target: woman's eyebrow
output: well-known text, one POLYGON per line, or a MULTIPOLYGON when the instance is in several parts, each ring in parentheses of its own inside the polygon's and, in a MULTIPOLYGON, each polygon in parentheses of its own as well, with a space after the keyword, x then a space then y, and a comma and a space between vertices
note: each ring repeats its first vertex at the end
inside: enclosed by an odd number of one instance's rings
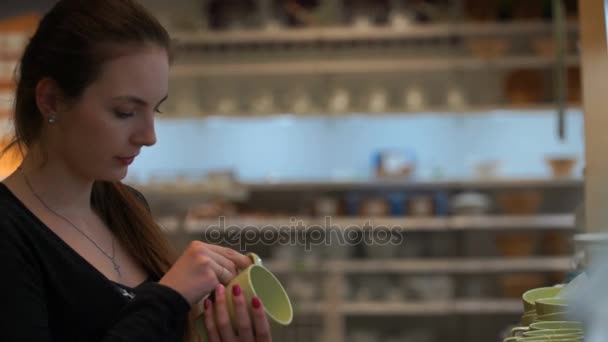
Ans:
MULTIPOLYGON (((116 100, 121 100, 130 102, 143 106, 147 106, 148 104, 146 101, 138 97, 130 95, 125 95, 127 96, 119 96, 112 98, 116 100)), ((155 107, 157 107, 168 98, 168 94, 163 97, 155 107)))

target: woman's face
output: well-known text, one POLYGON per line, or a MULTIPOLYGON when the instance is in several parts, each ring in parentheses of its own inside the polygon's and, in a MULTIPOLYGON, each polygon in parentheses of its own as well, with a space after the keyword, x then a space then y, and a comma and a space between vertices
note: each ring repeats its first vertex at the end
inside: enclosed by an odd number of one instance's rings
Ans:
POLYGON ((51 156, 55 153, 79 176, 94 180, 116 181, 126 177, 128 166, 140 152, 142 147, 154 145, 156 141, 154 125, 155 116, 159 106, 167 98, 168 88, 169 62, 166 51, 159 48, 145 48, 132 53, 120 56, 105 63, 101 73, 96 81, 86 88, 82 96, 64 112, 57 113, 57 127, 51 135, 51 156))

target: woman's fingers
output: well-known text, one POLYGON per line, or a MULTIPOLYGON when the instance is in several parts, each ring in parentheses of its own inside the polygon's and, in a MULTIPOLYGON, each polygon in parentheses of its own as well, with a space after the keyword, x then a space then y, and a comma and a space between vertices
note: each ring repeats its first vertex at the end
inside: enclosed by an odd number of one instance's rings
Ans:
POLYGON ((231 290, 233 298, 233 306, 234 304, 236 322, 239 339, 239 342, 255 342, 253 331, 252 323, 250 317, 246 300, 239 285, 232 286, 231 290))
POLYGON ((217 329, 221 338, 221 342, 237 342, 236 337, 231 324, 228 311, 226 300, 226 291, 225 287, 221 283, 216 287, 215 294, 215 304, 214 302, 215 321, 217 325, 217 329))
POLYGON ((244 269, 248 267, 248 266, 252 264, 252 260, 247 256, 236 251, 232 249, 216 245, 208 244, 208 248, 216 253, 220 254, 234 263, 238 269, 244 269))
POLYGON ((204 304, 204 321, 206 329, 209 342, 222 342, 215 322, 215 318, 213 304, 210 299, 205 299, 204 304))
POLYGON ((272 340, 269 323, 263 305, 262 301, 257 297, 253 297, 251 305, 252 305, 253 320, 255 333, 256 335, 255 342, 271 342, 272 340))
POLYGON ((214 261, 215 265, 212 266, 216 274, 218 279, 221 283, 226 284, 235 277, 237 273, 237 269, 235 264, 227 258, 221 254, 211 249, 207 251, 208 256, 214 261))

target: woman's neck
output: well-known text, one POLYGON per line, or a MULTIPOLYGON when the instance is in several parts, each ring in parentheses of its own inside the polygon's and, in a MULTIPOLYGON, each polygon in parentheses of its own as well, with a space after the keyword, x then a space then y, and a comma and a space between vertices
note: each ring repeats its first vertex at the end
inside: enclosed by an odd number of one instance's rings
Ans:
POLYGON ((35 197, 42 201, 48 206, 62 213, 73 217, 84 216, 89 216, 92 212, 90 202, 93 180, 86 179, 59 158, 49 157, 46 163, 43 163, 43 159, 41 154, 32 149, 24 159, 20 167, 7 180, 18 186, 35 197))

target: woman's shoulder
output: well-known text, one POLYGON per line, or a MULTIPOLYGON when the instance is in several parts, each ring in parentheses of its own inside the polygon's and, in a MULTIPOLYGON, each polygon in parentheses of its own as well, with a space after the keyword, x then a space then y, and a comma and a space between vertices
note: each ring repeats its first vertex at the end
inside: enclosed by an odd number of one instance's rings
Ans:
POLYGON ((31 218, 27 210, 18 199, 8 188, 4 183, 0 182, 0 245, 4 243, 13 245, 22 242, 27 241, 32 238, 33 233, 31 229, 24 229, 27 225, 32 223, 31 218))
POLYGON ((8 219, 8 218, 25 214, 25 208, 21 204, 19 200, 9 189, 4 183, 0 182, 0 222, 3 222, 8 219))

